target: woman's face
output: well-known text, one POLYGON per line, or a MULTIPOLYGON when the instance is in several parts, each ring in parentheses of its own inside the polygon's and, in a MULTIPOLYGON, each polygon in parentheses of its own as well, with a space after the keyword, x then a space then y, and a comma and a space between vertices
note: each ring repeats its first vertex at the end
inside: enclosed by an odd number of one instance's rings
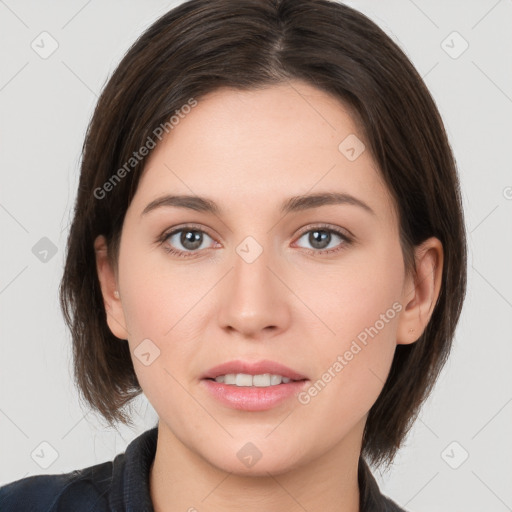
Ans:
POLYGON ((397 343, 414 342, 400 335, 400 324, 414 285, 405 274, 396 216, 389 194, 368 151, 364 149, 362 134, 342 104, 322 91, 298 81, 254 91, 220 90, 201 99, 151 153, 123 225, 116 280, 121 299, 110 302, 109 325, 116 336, 129 340, 134 367, 142 389, 160 418, 160 426, 169 438, 218 468, 235 473, 279 473, 326 456, 359 452, 367 413, 376 400, 388 374, 397 343), (281 379, 246 375, 285 374, 289 371, 270 364, 284 365, 301 381, 276 384, 281 379), (153 203, 167 196, 190 196, 181 202, 153 203), (351 200, 327 201, 323 194, 351 196, 351 200), (220 382, 204 379, 218 375, 243 374, 220 382), (235 366, 214 370, 216 366, 231 362, 235 366), (204 206, 216 204, 214 212, 204 206))

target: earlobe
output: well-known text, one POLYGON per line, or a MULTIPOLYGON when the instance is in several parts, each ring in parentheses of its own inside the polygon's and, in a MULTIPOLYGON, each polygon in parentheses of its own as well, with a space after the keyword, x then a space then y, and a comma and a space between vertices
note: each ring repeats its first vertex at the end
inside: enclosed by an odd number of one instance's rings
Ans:
POLYGON ((94 244, 97 272, 104 303, 108 325, 112 333, 119 339, 128 339, 128 332, 126 328, 124 313, 118 291, 115 273, 110 263, 108 256, 108 249, 106 239, 103 235, 99 235, 95 240, 94 244))
POLYGON ((440 292, 442 283, 443 255, 443 248, 439 239, 433 237, 428 239, 415 249, 416 269, 416 275, 407 277, 402 298, 404 307, 399 320, 397 332, 397 344, 411 344, 419 339, 429 322, 440 292))

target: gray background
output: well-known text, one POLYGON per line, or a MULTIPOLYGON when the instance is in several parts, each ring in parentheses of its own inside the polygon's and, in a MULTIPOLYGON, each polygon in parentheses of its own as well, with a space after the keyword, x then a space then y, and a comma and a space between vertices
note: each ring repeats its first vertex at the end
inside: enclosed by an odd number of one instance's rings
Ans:
MULTIPOLYGON (((1 150, 0 221, 2 240, 0 258, 0 484, 34 474, 65 472, 113 459, 137 435, 155 424, 157 416, 143 396, 134 403, 135 429, 106 430, 98 417, 79 404, 72 380, 70 338, 62 319, 57 300, 69 219, 77 185, 79 157, 85 131, 99 93, 127 48, 146 27, 179 2, 151 1, 24 1, 0 0, 0 107, 1 150), (44 59, 39 53, 51 50, 52 38, 59 44, 55 52, 44 59), (39 36, 44 30, 52 36, 39 36)), ((496 512, 512 510, 512 342, 512 175, 510 164, 512 97, 512 2, 508 0, 457 1, 397 0, 348 2, 378 23, 405 51, 427 83, 442 114, 460 170, 469 244, 469 289, 451 357, 389 473, 374 472, 382 491, 411 511, 496 512)))

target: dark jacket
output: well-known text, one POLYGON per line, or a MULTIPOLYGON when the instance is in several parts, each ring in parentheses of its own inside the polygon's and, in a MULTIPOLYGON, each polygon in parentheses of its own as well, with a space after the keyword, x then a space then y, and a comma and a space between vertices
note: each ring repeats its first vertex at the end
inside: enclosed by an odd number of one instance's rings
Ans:
MULTIPOLYGON (((30 476, 0 487, 0 512, 153 512, 149 489, 149 472, 156 452, 157 436, 157 427, 145 432, 133 440, 127 447, 125 452, 116 456, 113 460, 63 474, 30 476)), ((360 458, 358 475, 360 490, 360 512, 406 512, 381 494, 377 484, 364 459, 360 458)))

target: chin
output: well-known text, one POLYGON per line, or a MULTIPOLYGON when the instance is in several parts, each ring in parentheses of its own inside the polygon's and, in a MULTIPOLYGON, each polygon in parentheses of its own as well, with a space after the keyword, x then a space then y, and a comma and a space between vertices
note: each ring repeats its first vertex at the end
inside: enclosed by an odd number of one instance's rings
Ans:
POLYGON ((272 475, 276 475, 288 472, 300 466, 300 461, 296 460, 291 453, 276 453, 275 450, 266 449, 258 450, 254 444, 250 443, 246 443, 236 450, 234 457, 226 455, 226 451, 216 454, 212 457, 205 457, 210 464, 224 471, 239 476, 249 476, 256 477, 272 475), (272 452, 266 455, 266 451, 272 452))

